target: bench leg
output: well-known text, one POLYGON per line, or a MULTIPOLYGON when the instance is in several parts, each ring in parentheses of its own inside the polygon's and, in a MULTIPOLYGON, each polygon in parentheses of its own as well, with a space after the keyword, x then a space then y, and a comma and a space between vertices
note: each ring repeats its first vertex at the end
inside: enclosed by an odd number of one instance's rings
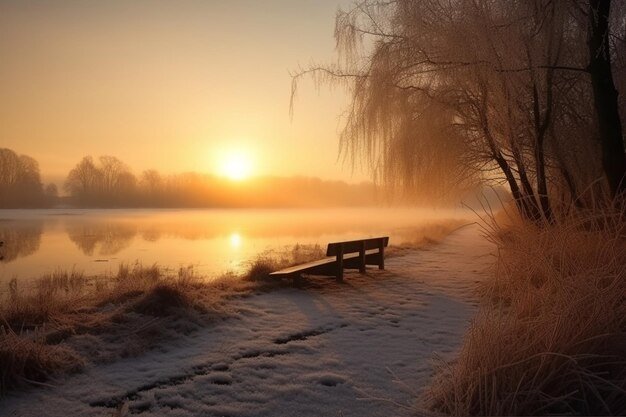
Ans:
POLYGON ((366 254, 365 241, 363 241, 359 250, 359 272, 363 275, 366 271, 366 260, 365 258, 366 254))
POLYGON ((343 245, 341 245, 336 256, 336 280, 339 282, 343 281, 343 245))
POLYGON ((379 263, 378 265, 380 270, 384 270, 385 267, 384 262, 384 245, 382 242, 379 246, 379 263))

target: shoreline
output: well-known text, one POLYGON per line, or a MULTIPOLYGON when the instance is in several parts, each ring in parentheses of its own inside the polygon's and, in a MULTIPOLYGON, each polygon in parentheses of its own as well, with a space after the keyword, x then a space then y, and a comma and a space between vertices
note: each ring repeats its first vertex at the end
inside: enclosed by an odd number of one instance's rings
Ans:
POLYGON ((345 284, 336 284, 332 279, 321 279, 322 284, 308 290, 288 288, 231 300, 228 304, 233 314, 219 319, 215 324, 200 328, 177 340, 162 343, 141 356, 104 365, 89 366, 83 374, 64 377, 56 381, 54 387, 9 394, 2 402, 4 410, 20 410, 21 415, 40 415, 43 406, 50 416, 71 414, 110 415, 116 406, 123 404, 142 415, 192 415, 197 412, 212 415, 248 415, 253 408, 256 415, 335 415, 340 411, 347 415, 377 415, 384 410, 402 414, 414 409, 415 396, 401 391, 393 380, 398 378, 403 386, 423 387, 430 375, 433 351, 446 355, 458 348, 475 308, 471 289, 489 263, 490 244, 479 238, 476 226, 455 231, 440 244, 388 259, 386 271, 368 270, 367 276, 347 271, 345 284), (203 398, 214 405, 203 404, 203 398))

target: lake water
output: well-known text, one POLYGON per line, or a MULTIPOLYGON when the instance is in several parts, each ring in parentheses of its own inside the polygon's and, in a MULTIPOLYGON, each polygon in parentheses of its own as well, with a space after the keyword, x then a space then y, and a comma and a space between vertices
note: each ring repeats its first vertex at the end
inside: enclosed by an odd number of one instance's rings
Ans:
POLYGON ((386 235, 390 236, 390 244, 397 244, 414 240, 420 229, 427 223, 442 222, 448 219, 470 219, 468 213, 458 210, 388 209, 359 209, 312 209, 148 210, 141 209, 133 210, 0 210, 0 240, 5 242, 0 249, 0 289, 12 278, 29 279, 59 269, 68 270, 75 268, 88 274, 115 273, 120 262, 133 263, 138 261, 145 265, 159 264, 166 267, 177 268, 193 265, 195 270, 204 276, 217 276, 226 272, 240 272, 261 253, 287 251, 296 244, 325 246, 328 242, 386 235))

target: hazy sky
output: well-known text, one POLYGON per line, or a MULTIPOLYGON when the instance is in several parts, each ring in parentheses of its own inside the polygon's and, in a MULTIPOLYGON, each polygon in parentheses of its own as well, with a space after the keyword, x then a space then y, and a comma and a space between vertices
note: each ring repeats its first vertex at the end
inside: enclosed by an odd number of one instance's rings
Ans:
POLYGON ((353 1, 327 0, 85 0, 63 1, 0 0, 0 145, 37 158, 45 180, 62 178, 83 155, 113 154, 130 165, 137 174, 148 168, 155 168, 167 173, 193 170, 215 172, 224 154, 239 149, 253 159, 254 173, 276 175, 306 175, 353 181, 364 179, 364 175, 337 161, 339 117, 347 102, 345 92, 323 89, 318 93, 310 81, 303 84, 298 96, 293 122, 289 119, 290 72, 313 62, 329 62, 335 58, 333 32, 335 14, 339 6, 349 6, 353 1))

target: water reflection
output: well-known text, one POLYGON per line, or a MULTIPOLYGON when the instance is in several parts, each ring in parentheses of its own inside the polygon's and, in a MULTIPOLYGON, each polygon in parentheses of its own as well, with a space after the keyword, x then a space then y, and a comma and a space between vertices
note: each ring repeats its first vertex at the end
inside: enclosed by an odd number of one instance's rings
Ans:
POLYGON ((241 235, 238 233, 232 233, 229 237, 230 246, 236 249, 240 247, 241 243, 241 235))
POLYGON ((457 213, 408 209, 403 210, 363 209, 328 209, 324 210, 170 210, 72 210, 4 211, 0 213, 0 240, 5 241, 4 247, 0 247, 0 254, 5 256, 0 265, 0 283, 15 276, 36 277, 53 270, 75 268, 88 274, 97 274, 115 271, 120 262, 132 263, 138 261, 148 265, 155 263, 163 266, 176 268, 193 265, 199 273, 209 276, 227 271, 239 271, 260 254, 269 251, 277 253, 288 250, 296 244, 324 246, 328 242, 390 234, 393 243, 409 240, 420 226, 442 218, 463 217, 457 213))
POLYGON ((86 255, 91 256, 95 254, 106 256, 115 255, 130 245, 137 232, 137 227, 131 224, 109 223, 82 223, 80 224, 71 224, 67 226, 67 234, 70 240, 86 255))
POLYGON ((20 222, 16 222, 5 220, 0 220, 0 242, 4 242, 0 248, 0 261, 4 263, 9 263, 21 257, 31 255, 39 250, 43 228, 43 223, 40 221, 20 222))

